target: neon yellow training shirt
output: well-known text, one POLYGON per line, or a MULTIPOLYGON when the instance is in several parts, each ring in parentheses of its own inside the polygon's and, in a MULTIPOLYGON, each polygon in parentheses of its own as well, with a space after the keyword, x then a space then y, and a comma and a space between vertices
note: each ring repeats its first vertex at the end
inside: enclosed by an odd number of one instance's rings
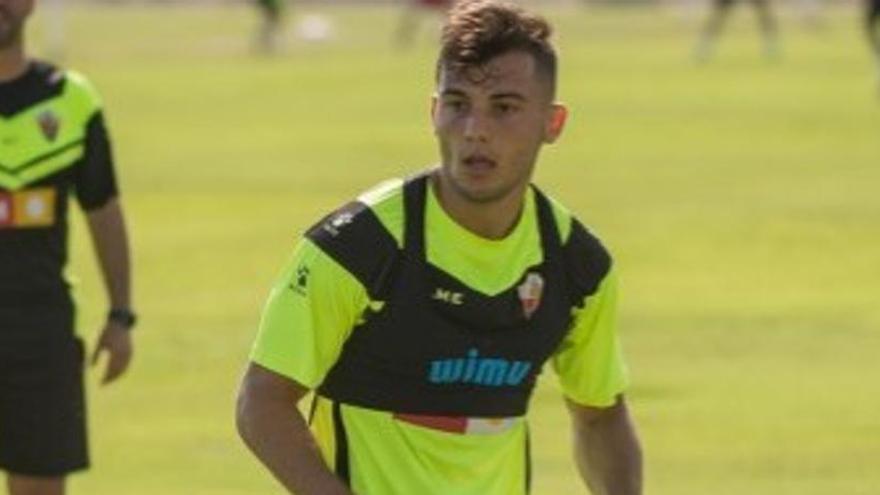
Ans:
MULTIPOLYGON (((346 428, 352 490, 359 495, 511 495, 527 493, 527 427, 524 417, 499 419, 469 418, 466 432, 451 433, 401 421, 390 411, 373 410, 342 403, 341 414, 346 428)), ((347 339, 367 308, 380 309, 384 301, 371 301, 364 286, 355 277, 308 239, 301 239, 268 298, 251 356, 252 361, 312 389, 317 388, 339 356, 347 339)), ((502 240, 486 240, 457 225, 442 209, 432 191, 426 199, 425 230, 427 261, 474 289, 490 296, 510 288, 527 268, 541 262, 543 257, 536 217, 534 193, 530 189, 521 218, 512 232, 502 240)), ((617 281, 613 267, 580 309, 574 308, 573 326, 551 359, 566 397, 580 404, 599 407, 611 406, 628 382, 616 331, 617 281)), ((404 215, 401 180, 392 180, 381 185, 357 198, 370 208, 401 247, 402 243, 404 215)), ((310 425, 328 465, 332 470, 336 451, 330 399, 318 397, 310 425)), ((553 201, 553 213, 563 243, 571 232, 571 213, 553 201)))

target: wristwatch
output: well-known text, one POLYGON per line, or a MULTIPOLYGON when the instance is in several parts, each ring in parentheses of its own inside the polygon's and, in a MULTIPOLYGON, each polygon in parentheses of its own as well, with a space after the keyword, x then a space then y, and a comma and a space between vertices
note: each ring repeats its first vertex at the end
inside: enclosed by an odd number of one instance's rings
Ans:
POLYGON ((137 321, 137 315, 129 309, 125 308, 112 308, 108 314, 107 320, 118 324, 129 330, 133 328, 137 321))

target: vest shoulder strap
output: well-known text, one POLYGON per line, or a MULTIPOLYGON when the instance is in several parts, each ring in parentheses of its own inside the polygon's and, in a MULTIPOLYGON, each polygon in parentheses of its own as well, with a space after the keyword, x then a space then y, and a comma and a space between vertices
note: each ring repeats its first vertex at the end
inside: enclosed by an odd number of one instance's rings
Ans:
POLYGON ((612 259, 610 254, 598 238, 588 231, 581 222, 572 217, 571 232, 563 248, 564 258, 569 276, 569 284, 573 306, 581 307, 585 298, 595 293, 602 281, 609 272, 612 265, 612 259))
POLYGON ((358 201, 354 201, 331 213, 307 231, 306 237, 355 277, 365 288, 370 298, 374 300, 383 301, 387 299, 400 253, 395 238, 388 232, 368 205, 358 201))

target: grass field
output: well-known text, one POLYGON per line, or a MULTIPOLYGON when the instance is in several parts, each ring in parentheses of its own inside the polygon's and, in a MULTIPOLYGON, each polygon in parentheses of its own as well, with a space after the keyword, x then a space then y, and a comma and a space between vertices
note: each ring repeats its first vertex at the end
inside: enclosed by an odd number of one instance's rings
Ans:
MULTIPOLYGON (((599 231, 616 252, 624 282, 622 332, 633 377, 631 399, 646 451, 648 495, 874 495, 880 492, 880 288, 880 104, 854 9, 830 9, 820 29, 808 29, 791 15, 784 22, 784 58, 776 64, 763 60, 750 13, 740 11, 712 64, 696 67, 689 58, 698 20, 656 7, 623 9, 554 7, 546 13, 558 23, 563 68, 560 94, 574 115, 564 139, 543 156, 537 181, 599 231)), ((88 73, 105 95, 135 245, 137 306, 142 315, 134 370, 119 386, 90 388, 94 470, 73 480, 74 495, 216 495, 280 493, 280 489, 244 450, 233 429, 233 397, 268 287, 302 229, 331 208, 378 181, 430 164, 436 153, 426 114, 435 48, 427 32, 410 51, 392 50, 388 41, 397 13, 389 7, 320 9, 336 25, 337 37, 320 45, 291 40, 280 58, 252 57, 247 48, 253 13, 241 7, 75 5, 68 13, 68 63, 88 73)), ((570 462, 568 424, 552 374, 548 374, 533 403, 535 494, 584 493, 570 462)), ((81 274, 82 333, 91 339, 105 309, 98 278, 80 228, 74 235, 77 271, 81 274)))

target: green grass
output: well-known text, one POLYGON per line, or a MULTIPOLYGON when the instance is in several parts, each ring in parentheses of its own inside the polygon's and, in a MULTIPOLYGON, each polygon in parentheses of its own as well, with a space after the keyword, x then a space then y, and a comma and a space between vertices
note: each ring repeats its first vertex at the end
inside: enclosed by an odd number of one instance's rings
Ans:
MULTIPOLYGON (((869 495, 880 487, 880 393, 878 277, 880 273, 880 201, 875 190, 880 179, 880 107, 855 11, 830 9, 820 30, 809 30, 789 16, 784 20, 784 60, 764 62, 748 11, 738 13, 713 63, 696 67, 689 58, 698 23, 668 10, 557 7, 547 13, 557 21, 563 61, 560 96, 572 106, 573 118, 562 142, 544 153, 537 180, 599 231, 616 252, 624 283, 622 333, 633 375, 631 399, 646 451, 648 491, 652 495, 869 495)), ((119 386, 90 389, 95 470, 73 479, 73 494, 175 495, 280 493, 276 485, 243 449, 233 430, 233 399, 267 289, 300 232, 321 214, 382 179, 423 167, 436 158, 427 115, 434 47, 427 32, 410 51, 391 50, 388 38, 397 16, 390 8, 320 8, 335 24, 340 36, 322 45, 291 40, 283 56, 272 59, 250 56, 247 36, 254 20, 245 8, 74 5, 70 13, 68 63, 91 75, 106 99, 135 246, 137 306, 142 315, 134 370, 119 386)), ((546 379, 533 402, 535 494, 584 493, 570 461, 568 425, 554 379, 546 379)), ((105 305, 90 252, 79 227, 74 238, 77 271, 82 275, 83 334, 92 339, 105 305)))

